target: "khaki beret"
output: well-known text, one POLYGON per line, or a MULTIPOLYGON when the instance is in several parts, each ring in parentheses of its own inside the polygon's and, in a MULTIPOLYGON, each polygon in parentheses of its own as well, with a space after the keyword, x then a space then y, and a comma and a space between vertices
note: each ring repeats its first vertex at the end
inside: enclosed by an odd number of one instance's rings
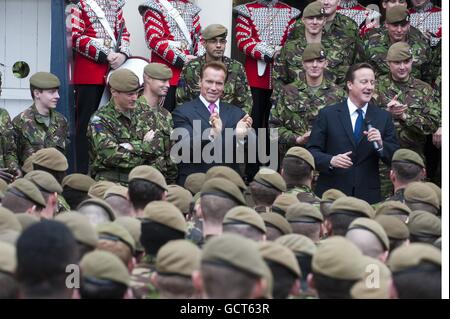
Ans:
POLYGON ((314 158, 310 152, 306 149, 301 147, 295 146, 289 149, 284 157, 288 157, 293 156, 299 158, 303 160, 307 163, 314 169, 315 169, 315 163, 314 158))
POLYGON ((6 190, 8 185, 3 179, 0 179, 0 192, 2 192, 6 190))
POLYGON ((404 194, 405 201, 412 203, 423 203, 428 204, 434 207, 439 211, 440 205, 438 197, 433 189, 429 186, 422 182, 413 182, 408 185, 405 189, 404 194))
POLYGON ((441 220, 436 216, 429 212, 423 211, 417 210, 419 211, 413 211, 409 218, 408 227, 411 235, 428 237, 430 236, 435 237, 433 236, 440 237, 441 235, 441 220))
POLYGON ((434 264, 441 267, 441 251, 437 248, 429 244, 421 243, 412 243, 409 245, 404 245, 394 250, 390 256, 387 264, 393 273, 397 272, 418 266, 422 263, 427 262, 434 264))
POLYGON ((219 177, 228 180, 237 186, 242 192, 246 190, 247 188, 242 178, 236 171, 229 167, 225 166, 215 166, 211 168, 206 172, 205 180, 206 182, 213 178, 215 178, 219 177))
POLYGON ((123 284, 128 286, 130 281, 130 277, 127 269, 123 262, 115 255, 107 251, 95 250, 84 255, 84 256, 80 262, 80 265, 82 272, 83 277, 93 278, 112 281, 123 284))
POLYGON ((108 83, 111 88, 120 92, 131 92, 139 90, 140 85, 138 76, 130 70, 126 69, 118 69, 112 73, 109 79, 109 83, 108 83))
POLYGON ((426 185, 433 189, 436 194, 437 195, 440 206, 441 206, 442 202, 442 191, 440 187, 435 184, 431 182, 425 182, 426 185))
POLYGON ((381 243, 384 246, 385 250, 389 250, 390 245, 388 236, 387 235, 384 229, 379 223, 374 220, 367 218, 356 218, 349 226, 347 232, 348 232, 354 229, 363 229, 368 231, 375 235, 381 243))
POLYGON ((168 202, 162 201, 153 201, 146 205, 143 215, 143 219, 148 219, 152 221, 166 226, 184 233, 187 233, 187 224, 183 215, 181 211, 174 205, 168 202))
POLYGON ((387 10, 386 14, 386 18, 385 22, 391 24, 395 23, 404 22, 404 21, 409 22, 410 18, 408 10, 409 9, 405 6, 399 5, 391 8, 387 10))
MULTIPOLYGON (((398 62, 407 60, 411 58, 412 58, 412 50, 408 43, 404 42, 397 42, 393 44, 392 44, 389 49, 387 53, 386 60, 389 61, 396 61, 398 62)), ((423 167, 425 167, 420 164, 415 162, 414 163, 423 167)), ((412 151, 415 154, 420 158, 420 156, 416 153, 412 151)), ((402 150, 404 149, 399 149, 402 150)))
POLYGON ((325 16, 326 14, 322 4, 320 1, 314 1, 309 4, 304 8, 303 15, 304 18, 315 17, 325 16))
MULTIPOLYGON (((425 165, 423 160, 421 156, 417 153, 411 150, 407 149, 398 149, 394 154, 392 160, 392 162, 396 162, 409 163, 415 164, 425 169, 425 165)), ((391 49, 395 45, 400 45, 405 42, 397 42, 391 46, 391 49)))
POLYGON ((296 203, 291 205, 287 210, 286 218, 288 222, 311 222, 311 219, 313 219, 317 222, 323 222, 323 217, 319 210, 311 204, 307 203, 296 203))
POLYGON ((185 214, 189 212, 190 204, 192 201, 193 197, 191 193, 191 192, 180 186, 176 185, 169 185, 168 188, 168 193, 166 199, 166 201, 171 203, 175 205, 183 214, 185 214))
POLYGON ((264 221, 258 213, 254 209, 244 206, 238 206, 229 210, 224 217, 223 225, 234 224, 243 224, 250 225, 258 229, 265 234, 266 232, 266 227, 264 221))
POLYGON ((161 63, 150 63, 144 67, 144 74, 151 78, 166 81, 164 80, 169 80, 172 78, 173 74, 172 70, 166 65, 161 63))
POLYGON ((0 242, 0 272, 5 272, 10 274, 14 274, 16 269, 17 264, 16 257, 16 249, 14 245, 4 242, 0 242))
POLYGON ((65 172, 68 168, 68 163, 67 159, 63 153, 54 148, 45 148, 36 152, 33 160, 33 164, 36 164, 49 169, 60 172, 65 172))
POLYGON ((320 201, 327 202, 333 202, 339 198, 347 196, 343 193, 343 192, 337 189, 329 189, 323 193, 322 196, 322 200, 320 201))
POLYGON ((283 215, 284 216, 286 216, 288 208, 292 205, 299 203, 300 203, 298 199, 295 195, 291 194, 287 194, 283 193, 276 198, 272 205, 272 209, 273 211, 283 215))
POLYGON ((39 89, 50 89, 59 88, 61 84, 59 78, 53 74, 48 72, 37 72, 30 77, 30 85, 31 85, 39 89))
POLYGON ((120 216, 114 220, 114 223, 116 223, 124 227, 130 234, 134 240, 136 245, 136 251, 140 252, 144 251, 144 249, 141 244, 140 242, 141 232, 141 222, 139 219, 128 216, 120 216))
POLYGON ((127 245, 130 249, 133 255, 136 247, 135 241, 127 229, 118 223, 110 222, 109 223, 105 223, 98 225, 96 229, 100 239, 104 239, 116 241, 120 241, 127 245))
POLYGON ((269 260, 286 268, 296 275, 297 277, 301 277, 301 272, 296 258, 293 252, 288 248, 278 243, 269 241, 268 241, 258 243, 258 248, 261 255, 265 260, 269 260))
POLYGON ((380 261, 376 259, 365 256, 367 269, 365 278, 358 281, 352 288, 350 293, 353 299, 390 299, 390 284, 392 279, 392 275, 388 267, 380 261), (378 274, 378 286, 367 285, 367 280, 371 280, 373 279, 368 277, 374 274, 378 274))
POLYGON ((310 43, 312 44, 307 44, 307 45, 304 50, 302 56, 303 61, 308 61, 316 59, 325 59, 326 57, 325 52, 323 46, 319 43, 310 43))
POLYGON ((387 201, 383 203, 376 209, 376 216, 385 215, 397 215, 401 213, 401 214, 408 215, 408 217, 411 213, 411 209, 405 204, 399 201, 387 201))
POLYGON ((45 207, 46 203, 41 193, 35 184, 34 184, 28 180, 23 178, 21 178, 16 180, 8 186, 7 190, 11 192, 14 188, 16 193, 18 190, 25 198, 33 202, 34 203, 45 207))
POLYGON ((285 182, 282 176, 277 172, 269 168, 263 167, 258 172, 254 177, 254 181, 265 186, 276 190, 280 192, 286 192, 287 187, 285 182))
POLYGON ((375 212, 371 206, 365 201, 354 197, 346 196, 347 197, 342 197, 338 199, 332 204, 331 208, 330 215, 337 213, 340 211, 348 211, 356 213, 364 216, 370 218, 374 218, 375 212))
POLYGON ((98 181, 93 183, 90 187, 88 191, 88 196, 92 198, 94 198, 103 199, 107 190, 117 185, 117 184, 114 183, 109 181, 103 180, 102 181, 98 181))
POLYGON ((406 224, 399 219, 393 216, 385 215, 378 215, 375 219, 384 229, 389 239, 398 240, 404 240, 409 239, 410 235, 409 229, 406 224))
POLYGON ((288 221, 281 215, 277 213, 262 213, 260 215, 264 221, 266 225, 266 226, 270 226, 275 228, 279 230, 283 235, 290 234, 292 233, 292 228, 288 221))
POLYGON ((252 274, 260 278, 265 276, 265 264, 258 250, 256 243, 251 240, 235 234, 221 234, 223 235, 216 236, 207 241, 202 250, 201 263, 212 263, 216 264, 220 263, 226 266, 230 266, 252 274))
POLYGON ((76 241, 94 248, 97 246, 98 239, 98 235, 96 230, 90 223, 88 218, 80 213, 73 211, 58 214, 54 219, 66 225, 72 232, 76 240, 76 241))
POLYGON ((212 25, 208 25, 202 32, 202 38, 205 40, 209 40, 219 36, 225 36, 226 38, 227 32, 227 28, 224 26, 220 24, 210 24, 212 25))
POLYGON ((47 172, 40 170, 33 170, 25 175, 24 178, 30 181, 36 185, 39 189, 44 191, 47 192, 52 193, 57 192, 55 193, 61 194, 63 190, 61 186, 55 178, 54 176, 47 172))
POLYGON ((22 227, 22 232, 30 226, 40 221, 38 217, 29 213, 16 213, 15 215, 22 227))
POLYGON ((68 186, 69 187, 76 190, 82 191, 87 193, 88 192, 90 187, 95 183, 95 180, 93 179, 89 176, 84 174, 74 173, 64 177, 62 181, 62 187, 68 186))
POLYGON ((188 190, 194 195, 200 192, 201 188, 205 181, 206 175, 205 173, 194 173, 187 176, 187 177, 184 184, 184 188, 188 190))
POLYGON ((115 185, 107 189, 104 195, 104 199, 112 195, 114 195, 122 197, 128 200, 128 188, 124 186, 120 185, 115 185))
POLYGON ((156 271, 160 274, 185 276, 190 278, 193 272, 200 269, 201 250, 196 245, 189 241, 185 240, 173 240, 162 246, 158 251, 156 257, 156 271))
POLYGON ((312 256, 316 253, 317 247, 311 239, 303 235, 299 234, 287 234, 289 235, 284 235, 276 239, 275 242, 280 244, 292 250, 296 254, 303 254, 312 256))
POLYGON ((34 153, 29 156, 29 157, 25 159, 24 163, 21 168, 22 170, 25 174, 32 171, 33 169, 33 163, 36 156, 36 153, 34 153))
POLYGON ((107 213, 111 221, 115 220, 116 214, 114 211, 114 210, 107 202, 102 199, 98 198, 92 198, 85 200, 79 204, 77 208, 78 210, 84 206, 90 205, 94 205, 102 207, 107 213))
POLYGON ((363 278, 365 274, 365 259, 361 252, 353 243, 341 236, 333 236, 323 241, 322 241, 312 259, 312 268, 314 273, 318 273, 335 279, 350 280, 358 280, 363 278))
POLYGON ((246 205, 244 197, 240 189, 232 182, 227 179, 219 177, 208 179, 207 177, 205 182, 201 189, 201 196, 208 195, 212 195, 229 198, 241 205, 246 205))
POLYGON ((0 206, 0 231, 7 230, 11 230, 15 231, 20 232, 22 231, 22 227, 15 214, 8 209, 4 207, 0 206))
POLYGON ((165 190, 167 190, 167 185, 166 181, 164 177, 160 172, 160 171, 155 168, 151 166, 145 165, 140 165, 131 170, 128 177, 128 181, 130 182, 134 179, 139 179, 148 181, 153 183, 165 190))

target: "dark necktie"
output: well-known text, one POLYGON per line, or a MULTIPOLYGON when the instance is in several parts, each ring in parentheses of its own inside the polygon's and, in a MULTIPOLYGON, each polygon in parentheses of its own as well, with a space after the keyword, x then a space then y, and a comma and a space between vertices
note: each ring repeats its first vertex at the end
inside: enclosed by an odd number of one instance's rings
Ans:
POLYGON ((363 117, 363 113, 362 109, 357 109, 356 111, 358 112, 358 116, 355 123, 354 134, 353 132, 354 136, 355 143, 358 143, 361 137, 363 125, 363 121, 364 121, 363 117))

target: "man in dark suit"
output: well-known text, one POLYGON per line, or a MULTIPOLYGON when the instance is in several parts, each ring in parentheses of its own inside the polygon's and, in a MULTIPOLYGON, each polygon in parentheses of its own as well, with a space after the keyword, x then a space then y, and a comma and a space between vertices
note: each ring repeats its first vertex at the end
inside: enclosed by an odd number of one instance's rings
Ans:
POLYGON ((362 199, 372 204, 381 201, 379 171, 378 163, 380 159, 389 165, 394 152, 399 148, 391 115, 386 111, 370 103, 374 91, 375 79, 373 68, 368 63, 360 63, 350 67, 346 76, 346 85, 348 93, 348 100, 326 107, 321 110, 312 130, 308 148, 314 157, 317 168, 320 172, 315 191, 318 196, 328 189, 333 188, 339 189, 347 195, 362 199))
POLYGON ((220 101, 223 92, 227 74, 226 66, 220 62, 213 61, 203 65, 200 76, 200 93, 199 97, 176 108, 172 114, 174 125, 174 132, 179 138, 175 148, 181 158, 177 183, 182 186, 187 176, 193 173, 204 172, 216 165, 227 165, 240 172, 235 157, 236 152, 242 152, 245 141, 245 136, 250 133, 253 119, 239 107, 220 101))

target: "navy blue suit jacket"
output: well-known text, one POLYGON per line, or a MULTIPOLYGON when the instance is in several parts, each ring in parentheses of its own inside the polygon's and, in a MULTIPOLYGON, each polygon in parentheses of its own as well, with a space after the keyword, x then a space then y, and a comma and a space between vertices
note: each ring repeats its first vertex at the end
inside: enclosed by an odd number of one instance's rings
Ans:
MULTIPOLYGON (((314 192, 320 197, 327 189, 335 188, 340 190, 349 196, 354 196, 372 204, 381 201, 379 170, 379 159, 390 165, 393 154, 399 147, 392 119, 390 113, 374 105, 369 103, 365 116, 365 120, 370 120, 372 126, 380 131, 383 142, 383 150, 380 154, 374 150, 373 143, 369 142, 364 134, 357 144, 354 139, 351 120, 346 100, 344 101, 321 109, 312 130, 309 142, 307 147, 314 157, 316 168, 320 173, 314 192), (335 155, 345 153, 352 150, 351 155, 353 166, 347 169, 337 168, 330 169, 331 158, 335 155)), ((366 125, 363 130, 367 130, 366 125)))

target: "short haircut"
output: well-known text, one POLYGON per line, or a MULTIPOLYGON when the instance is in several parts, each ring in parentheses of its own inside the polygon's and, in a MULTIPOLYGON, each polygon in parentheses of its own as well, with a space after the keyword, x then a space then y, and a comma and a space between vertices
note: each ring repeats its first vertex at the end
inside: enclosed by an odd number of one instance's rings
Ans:
POLYGON ((275 189, 261 184, 255 181, 254 181, 250 183, 249 187, 251 195, 252 198, 256 206, 271 206, 275 200, 281 193, 282 192, 275 189))
POLYGON ((327 220, 331 223, 332 229, 332 235, 336 235, 345 236, 346 233, 350 224, 356 219, 363 216, 361 216, 361 215, 353 212, 347 211, 337 211, 339 212, 335 212, 327 217, 327 220))
POLYGON ((320 234, 320 230, 321 222, 317 221, 318 222, 292 222, 292 221, 288 223, 290 223, 293 233, 303 235, 309 238, 313 241, 315 242, 319 240, 320 234))
POLYGON ((193 298, 195 294, 195 290, 192 281, 191 277, 184 276, 178 275, 163 275, 158 273, 156 279, 157 284, 157 288, 161 296, 168 299, 182 299, 193 298))
POLYGON ((375 234, 370 231, 366 229, 361 229, 357 228, 355 229, 351 229, 347 231, 346 238, 358 247, 365 256, 368 256, 376 259, 386 250, 381 241, 375 234))
POLYGON ((34 94, 34 90, 37 90, 42 93, 43 91, 43 89, 38 88, 30 84, 30 93, 33 101, 35 97, 34 94))
POLYGON ((127 199, 121 196, 112 194, 110 195, 104 199, 114 210, 117 214, 118 216, 116 217, 123 216, 130 216, 130 213, 132 206, 131 202, 127 199))
MULTIPOLYGON (((366 68, 371 70, 375 73, 374 69, 372 65, 366 62, 361 62, 363 63, 359 63, 351 65, 348 70, 345 77, 345 83, 349 82, 353 82, 355 78, 355 72, 358 70, 366 68)), ((345 89, 348 93, 348 88, 346 84, 345 87, 345 89)))
POLYGON ((255 227, 251 225, 245 224, 226 224, 224 225, 223 226, 223 233, 232 233, 240 235, 246 238, 251 239, 255 241, 259 241, 263 240, 264 233, 262 231, 255 227))
POLYGON ((46 167, 40 165, 35 163, 33 163, 33 170, 41 170, 49 173, 57 180, 60 185, 62 184, 62 181, 66 175, 67 174, 66 171, 56 171, 46 167))
POLYGON ((391 168, 394 172, 398 180, 403 183, 408 183, 416 181, 420 181, 423 177, 421 174, 423 170, 420 166, 412 163, 392 162, 391 167, 391 168))
POLYGON ((239 206, 237 202, 230 198, 221 197, 216 195, 203 195, 200 200, 200 204, 204 222, 216 225, 221 225, 223 221, 224 217, 228 211, 236 206, 239 206))
POLYGON ((284 234, 279 229, 270 225, 269 226, 266 222, 266 240, 271 241, 273 241, 278 238, 282 236, 284 234))
POLYGON ((407 239, 391 239, 389 240, 390 244, 389 247, 389 251, 390 253, 395 249, 401 246, 405 243, 407 239))
POLYGON ((227 68, 224 63, 217 61, 212 61, 204 64, 201 69, 200 75, 200 79, 203 79, 205 70, 209 68, 211 68, 218 71, 223 71, 225 75, 225 79, 224 81, 226 82, 228 74, 228 72, 227 68))
POLYGON ((131 248, 127 245, 119 240, 99 239, 97 245, 97 250, 102 250, 107 251, 115 255, 126 265, 127 267, 133 256, 131 248))
POLYGON ((441 299, 441 267, 430 263, 423 263, 418 266, 411 268, 409 268, 403 271, 393 273, 393 282, 400 299, 441 299))
POLYGON ((7 299, 17 299, 19 295, 19 285, 18 283, 12 274, 0 272, 0 300, 7 299))
POLYGON ((282 160, 283 177, 286 183, 288 189, 298 186, 304 185, 305 182, 311 179, 311 173, 314 169, 305 161, 297 157, 291 156, 287 156, 282 160))
POLYGON ((35 206, 37 211, 41 211, 44 207, 26 198, 21 197, 15 194, 10 191, 6 191, 4 195, 4 197, 1 201, 1 205, 6 208, 15 213, 22 213, 35 206))
POLYGON ((111 218, 106 210, 106 209, 99 205, 92 203, 88 204, 87 204, 80 206, 82 207, 78 206, 77 211, 81 214, 87 217, 92 225, 99 225, 99 224, 111 221, 111 218))
POLYGON ((314 285, 318 293, 320 299, 351 299, 350 291, 353 286, 358 280, 347 280, 331 278, 331 277, 313 272, 314 285))
POLYGON ((80 285, 80 295, 81 299, 123 299, 126 292, 128 288, 125 284, 112 281, 82 277, 80 285))
POLYGON ((148 220, 144 219, 141 224, 141 231, 140 242, 144 249, 147 255, 155 256, 160 248, 168 242, 172 240, 183 239, 185 238, 185 233, 162 224, 148 220))
POLYGON ((312 273, 312 256, 310 255, 305 254, 301 253, 295 253, 296 258, 298 263, 301 270, 301 277, 299 277, 303 280, 307 280, 308 273, 312 273))
POLYGON ((85 200, 89 198, 87 194, 87 192, 74 189, 69 186, 65 185, 67 186, 64 186, 62 195, 67 202, 71 209, 72 210, 76 210, 79 204, 85 200))
POLYGON ((287 299, 294 284, 296 279, 298 279, 296 275, 292 271, 288 269, 284 266, 274 262, 270 260, 264 260, 270 269, 273 276, 273 284, 274 282, 273 291, 273 295, 274 299, 287 299))
POLYGON ((140 179, 132 179, 129 184, 128 189, 130 200, 133 206, 137 210, 143 210, 147 204, 153 201, 161 200, 163 196, 165 190, 159 186, 152 182, 146 180, 140 179))

